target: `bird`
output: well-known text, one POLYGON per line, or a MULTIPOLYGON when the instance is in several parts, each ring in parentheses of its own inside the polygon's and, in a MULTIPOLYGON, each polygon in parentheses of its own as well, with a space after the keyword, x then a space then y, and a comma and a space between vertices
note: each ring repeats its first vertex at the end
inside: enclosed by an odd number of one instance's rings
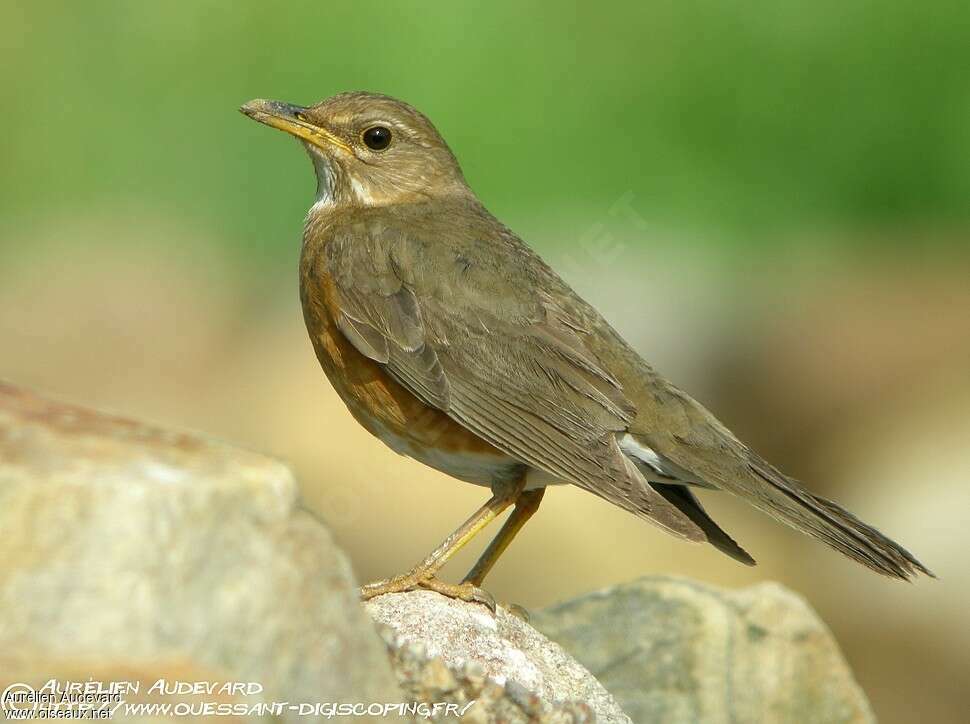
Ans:
POLYGON ((815 494, 757 454, 700 404, 653 369, 590 304, 578 295, 534 250, 487 210, 467 183, 455 155, 427 116, 410 105, 383 94, 358 91, 337 94, 309 107, 257 98, 239 109, 251 119, 294 136, 307 151, 316 175, 316 196, 305 219, 300 260, 300 294, 307 331, 324 373, 356 421, 390 448, 461 481, 488 487, 491 497, 424 559, 402 574, 360 587, 361 599, 424 588, 495 609, 494 599, 482 587, 485 577, 539 505, 548 485, 574 484, 685 541, 708 544, 742 564, 754 565, 754 559, 708 515, 695 494, 696 490, 725 491, 882 575, 907 580, 933 573, 904 548, 835 503, 815 494), (458 584, 439 578, 440 569, 459 550, 510 508, 511 513, 470 571, 458 584))

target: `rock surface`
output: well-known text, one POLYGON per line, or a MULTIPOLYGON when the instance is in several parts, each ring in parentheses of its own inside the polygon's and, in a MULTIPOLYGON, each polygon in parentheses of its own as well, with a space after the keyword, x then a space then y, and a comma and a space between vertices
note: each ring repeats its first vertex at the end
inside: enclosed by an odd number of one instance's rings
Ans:
MULTIPOLYGON (((143 690, 127 702, 287 704, 438 702, 466 707, 462 721, 477 723, 680 722, 871 722, 873 717, 827 629, 800 598, 771 583, 734 593, 670 578, 646 579, 589 595, 533 615, 532 626, 500 608, 496 617, 479 605, 453 601, 428 591, 382 596, 361 607, 349 563, 321 523, 299 507, 292 474, 278 462, 213 441, 49 401, 0 383, 0 692, 14 682, 37 687, 50 680, 138 682, 143 690), (149 686, 159 681, 257 683, 261 692, 148 695, 149 686)), ((266 719, 306 720, 306 710, 294 707, 259 714, 266 719)), ((434 721, 456 721, 440 711, 434 721)))
POLYGON ((376 621, 392 629, 394 634, 389 640, 396 656, 401 683, 419 699, 457 693, 457 703, 476 702, 466 713, 469 721, 493 722, 574 722, 593 721, 618 724, 630 721, 613 698, 594 677, 559 646, 501 606, 494 616, 482 605, 451 600, 429 590, 379 596, 367 602, 366 608, 376 621))
POLYGON ((401 698, 386 651, 357 599, 349 563, 323 526, 297 507, 295 482, 286 467, 264 457, 190 435, 162 431, 142 424, 44 400, 0 383, 0 683, 45 681, 51 678, 141 680, 144 690, 159 678, 204 681, 258 682, 265 688, 258 700, 300 702, 399 702, 401 698))
POLYGON ((612 694, 635 722, 702 722, 712 724, 735 722, 790 722, 794 724, 858 724, 876 721, 865 697, 855 681, 832 636, 804 600, 776 584, 763 584, 739 591, 726 591, 679 578, 647 578, 587 595, 532 615, 532 625, 559 643, 589 669, 612 694))

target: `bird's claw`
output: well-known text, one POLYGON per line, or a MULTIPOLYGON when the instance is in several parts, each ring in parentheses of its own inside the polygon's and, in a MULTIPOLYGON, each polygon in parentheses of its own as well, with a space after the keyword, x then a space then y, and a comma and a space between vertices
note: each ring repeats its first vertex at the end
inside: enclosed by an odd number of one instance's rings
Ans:
POLYGON ((365 601, 375 597, 391 593, 399 593, 422 589, 434 591, 451 598, 484 605, 494 614, 497 608, 494 598, 485 590, 466 582, 458 584, 453 584, 442 581, 433 575, 423 577, 414 573, 408 573, 403 575, 365 585, 360 588, 360 598, 365 601))

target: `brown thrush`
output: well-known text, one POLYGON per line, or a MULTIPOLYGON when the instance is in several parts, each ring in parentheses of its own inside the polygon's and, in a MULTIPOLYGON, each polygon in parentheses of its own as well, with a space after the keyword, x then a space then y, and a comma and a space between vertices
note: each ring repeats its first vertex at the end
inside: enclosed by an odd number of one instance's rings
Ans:
POLYGON ((686 540, 707 543, 748 566, 755 561, 706 514, 692 488, 728 491, 783 522, 820 540, 880 574, 905 579, 929 571, 906 550, 837 505, 814 494, 753 452, 702 406, 657 373, 525 243, 486 210, 467 185, 455 157, 429 120, 409 105, 379 94, 343 93, 309 107, 255 99, 240 109, 253 119, 298 137, 310 155, 318 181, 316 201, 307 214, 300 267, 301 293, 306 325, 323 370, 357 421, 394 450, 462 480, 491 488, 492 497, 410 572, 362 588, 363 597, 424 587, 457 597, 491 603, 479 585, 519 529, 537 509, 547 485, 572 483, 686 540), (511 515, 461 585, 444 584, 435 574, 453 554, 511 505, 511 515))

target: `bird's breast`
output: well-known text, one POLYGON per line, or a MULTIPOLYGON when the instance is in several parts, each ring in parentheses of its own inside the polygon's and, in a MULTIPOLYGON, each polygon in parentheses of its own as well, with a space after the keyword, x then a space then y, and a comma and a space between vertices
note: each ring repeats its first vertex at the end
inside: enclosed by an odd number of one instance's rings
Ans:
POLYGON ((356 420, 366 429, 396 451, 462 480, 486 485, 512 473, 519 463, 458 423, 444 412, 425 403, 393 379, 382 366, 360 353, 346 338, 336 325, 337 297, 333 279, 307 256, 313 251, 305 247, 301 268, 301 296, 306 326, 319 362, 334 388, 356 420))

